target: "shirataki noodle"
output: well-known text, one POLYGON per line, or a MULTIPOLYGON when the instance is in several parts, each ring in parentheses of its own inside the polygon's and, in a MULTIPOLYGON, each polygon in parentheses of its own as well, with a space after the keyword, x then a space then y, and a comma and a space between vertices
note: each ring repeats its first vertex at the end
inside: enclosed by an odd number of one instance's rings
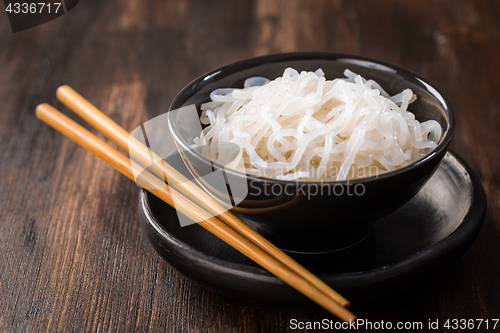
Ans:
POLYGON ((346 78, 326 79, 321 68, 314 72, 299 72, 287 67, 282 76, 272 81, 262 77, 253 77, 246 80, 243 89, 224 88, 213 91, 210 95, 211 101, 202 105, 201 122, 207 126, 195 141, 206 157, 215 160, 229 142, 240 147, 239 153, 226 167, 243 170, 250 174, 285 180, 344 180, 372 176, 406 166, 422 158, 436 147, 441 137, 441 126, 436 120, 430 120, 420 123, 407 108, 417 98, 409 88, 391 97, 374 80, 367 80, 349 70, 344 71, 346 78))

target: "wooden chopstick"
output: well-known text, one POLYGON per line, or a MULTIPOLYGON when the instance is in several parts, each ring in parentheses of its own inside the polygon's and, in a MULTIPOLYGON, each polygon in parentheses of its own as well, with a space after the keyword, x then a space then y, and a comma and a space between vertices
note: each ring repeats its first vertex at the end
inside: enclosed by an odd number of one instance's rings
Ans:
POLYGON ((336 302, 345 307, 349 307, 351 303, 318 278, 295 261, 266 239, 256 232, 215 200, 199 187, 188 179, 133 137, 126 131, 69 86, 64 85, 57 89, 57 98, 92 126, 134 157, 143 165, 150 165, 153 159, 154 162, 149 169, 158 177, 163 179, 165 175, 169 185, 185 195, 232 228, 244 236, 264 251, 275 258, 336 302))
POLYGON ((142 172, 135 180, 130 159, 122 154, 72 120, 67 117, 51 106, 45 103, 38 106, 36 112, 37 117, 81 146, 92 153, 141 186, 148 189, 154 195, 174 207, 173 197, 175 196, 175 208, 188 217, 195 220, 202 220, 198 224, 212 233, 299 291, 344 321, 352 321, 357 318, 354 314, 331 299, 267 253, 262 250, 240 234, 177 192, 151 173, 147 171, 142 172))

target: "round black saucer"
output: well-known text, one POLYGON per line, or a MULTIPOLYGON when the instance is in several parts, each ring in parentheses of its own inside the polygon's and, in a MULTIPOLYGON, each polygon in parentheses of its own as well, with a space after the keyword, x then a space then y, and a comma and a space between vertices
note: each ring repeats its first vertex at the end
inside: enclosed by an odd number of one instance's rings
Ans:
MULTIPOLYGON (((486 195, 477 177, 467 164, 449 151, 433 177, 413 199, 396 212, 376 222, 372 231, 362 242, 348 249, 324 255, 303 255, 290 253, 291 256, 343 295, 353 303, 365 303, 390 291, 395 292, 414 286, 436 269, 441 267, 462 255, 474 241, 482 225, 486 209, 486 195)), ((188 278, 204 287, 228 296, 256 301, 291 304, 305 301, 305 297, 237 251, 196 224, 180 228, 176 210, 142 189, 139 198, 139 208, 140 220, 149 239, 158 253, 174 268, 188 278)))

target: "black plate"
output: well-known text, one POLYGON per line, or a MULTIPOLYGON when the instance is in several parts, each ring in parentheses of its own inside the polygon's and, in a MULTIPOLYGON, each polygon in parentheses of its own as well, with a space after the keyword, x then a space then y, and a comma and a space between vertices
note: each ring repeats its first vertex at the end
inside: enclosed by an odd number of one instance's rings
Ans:
MULTIPOLYGON (((484 191, 477 177, 465 162, 452 153, 448 152, 433 177, 417 195, 400 209, 375 223, 372 232, 359 244, 348 249, 325 255, 299 255, 291 253, 292 257, 350 300, 358 304, 365 303, 390 291, 393 293, 416 285, 432 272, 462 255, 474 241, 482 225, 486 209, 486 199, 484 191)), ((196 224, 181 228, 175 210, 144 190, 140 192, 139 203, 140 220, 149 239, 157 251, 169 264, 186 277, 204 287, 228 296, 269 303, 296 303, 305 301, 305 297, 265 270, 196 224)))

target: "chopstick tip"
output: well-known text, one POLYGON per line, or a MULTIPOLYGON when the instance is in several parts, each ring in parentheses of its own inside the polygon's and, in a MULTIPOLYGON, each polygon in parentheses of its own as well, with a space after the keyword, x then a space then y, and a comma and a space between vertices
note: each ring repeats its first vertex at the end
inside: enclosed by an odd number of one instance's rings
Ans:
POLYGON ((347 322, 354 322, 358 319, 356 315, 351 312, 347 310, 346 309, 346 313, 342 315, 339 316, 341 319, 347 322))
POLYGON ((56 91, 56 96, 59 100, 61 96, 61 95, 65 93, 66 92, 73 90, 70 86, 66 85, 62 85, 58 87, 56 91))
POLYGON ((47 110, 50 106, 48 103, 40 103, 36 108, 36 115, 39 119, 40 118, 42 113, 46 112, 47 110))

